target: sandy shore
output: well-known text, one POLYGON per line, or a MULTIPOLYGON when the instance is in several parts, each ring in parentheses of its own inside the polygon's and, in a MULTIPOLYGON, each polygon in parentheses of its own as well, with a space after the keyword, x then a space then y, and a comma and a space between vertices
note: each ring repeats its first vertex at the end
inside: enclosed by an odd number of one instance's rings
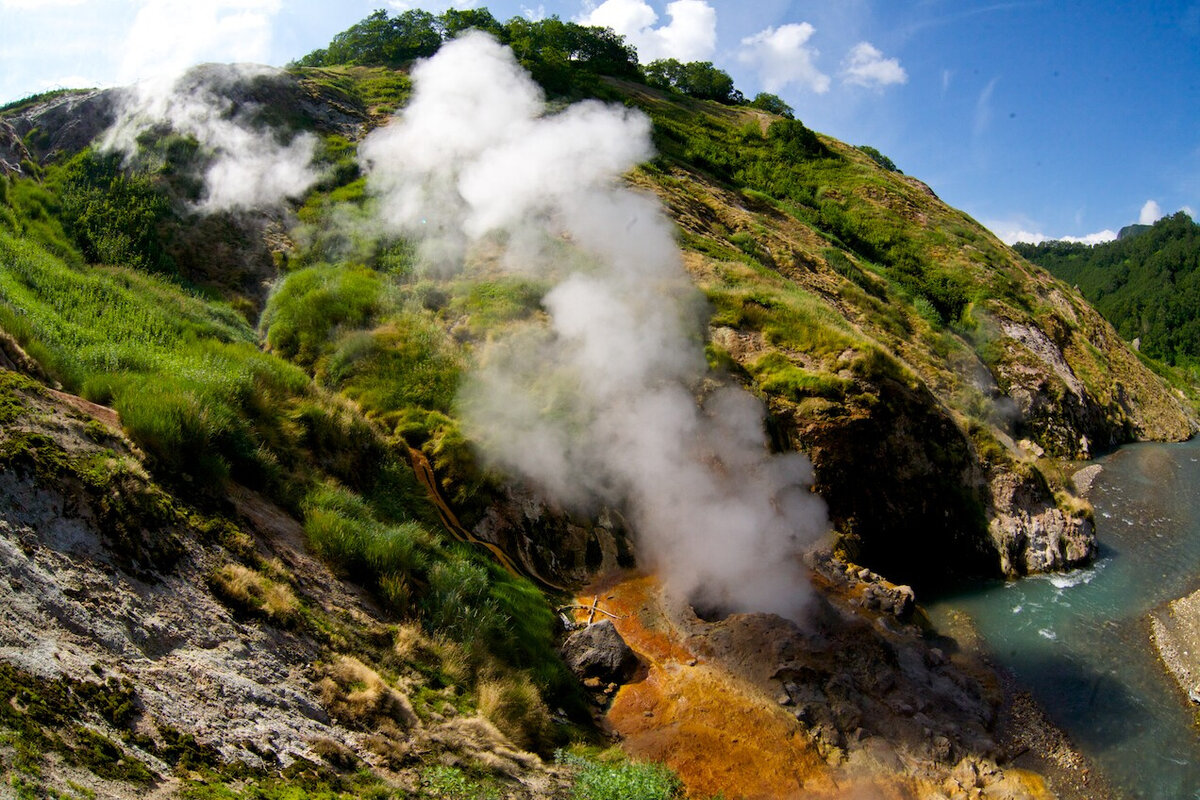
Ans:
POLYGON ((1150 613, 1153 642, 1163 663, 1179 685, 1183 695, 1194 704, 1200 703, 1200 589, 1192 594, 1166 604, 1150 613))

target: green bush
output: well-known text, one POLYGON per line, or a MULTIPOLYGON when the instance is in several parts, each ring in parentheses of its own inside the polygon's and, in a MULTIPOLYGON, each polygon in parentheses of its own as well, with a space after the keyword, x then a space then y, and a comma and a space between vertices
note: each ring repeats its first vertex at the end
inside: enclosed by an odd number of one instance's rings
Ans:
POLYGON ((172 216, 170 201, 145 175, 124 170, 120 153, 99 154, 88 148, 67 162, 60 179, 61 217, 88 262, 125 266, 168 274, 176 272, 174 262, 167 253, 159 233, 162 223, 172 216))
POLYGON ((387 324, 371 332, 359 332, 342 338, 328 360, 328 365, 322 376, 323 380, 357 402, 368 414, 386 420, 396 420, 411 408, 449 412, 452 407, 462 366, 461 359, 441 328, 419 313, 404 313, 389 320, 387 324))
POLYGON ((769 394, 782 396, 797 401, 809 396, 833 399, 841 399, 850 387, 851 382, 833 375, 806 370, 792 364, 782 353, 774 352, 761 357, 750 366, 749 370, 763 391, 769 394))
POLYGON ((260 323, 268 346, 273 352, 310 369, 320 356, 330 348, 340 332, 365 327, 381 309, 384 286, 381 276, 372 270, 351 265, 335 266, 322 265, 299 270, 286 276, 270 297, 260 323))

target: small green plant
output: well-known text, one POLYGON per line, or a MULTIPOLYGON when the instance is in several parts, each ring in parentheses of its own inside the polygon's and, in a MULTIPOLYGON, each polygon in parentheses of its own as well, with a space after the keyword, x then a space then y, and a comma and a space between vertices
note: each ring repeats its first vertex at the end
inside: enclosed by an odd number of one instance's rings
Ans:
POLYGON ((627 761, 615 763, 607 763, 587 756, 560 749, 556 754, 556 760, 577 770, 575 784, 572 791, 572 800, 670 800, 683 796, 682 785, 677 775, 664 765, 652 763, 627 761))
POLYGON ((424 768, 421 775, 422 796, 444 800, 498 800, 501 796, 498 789, 471 778, 460 769, 448 766, 436 765, 424 768))

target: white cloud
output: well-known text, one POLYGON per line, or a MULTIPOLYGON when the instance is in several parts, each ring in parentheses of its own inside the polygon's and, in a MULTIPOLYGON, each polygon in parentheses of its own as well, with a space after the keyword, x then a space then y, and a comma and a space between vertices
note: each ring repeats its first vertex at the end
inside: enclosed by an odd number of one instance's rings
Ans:
POLYGON ((973 126, 973 132, 976 137, 981 136, 989 126, 993 115, 991 99, 999 78, 992 78, 977 98, 973 126))
POLYGON ((1148 201, 1142 206, 1138 220, 1140 224, 1151 225, 1163 216, 1162 210, 1158 203, 1152 199, 1148 201))
POLYGON ((9 9, 19 9, 23 10, 34 9, 43 10, 47 8, 56 8, 80 5, 86 0, 0 0, 0 8, 9 9))
POLYGON ((1089 234, 1082 237, 1065 236, 1060 238, 1062 241, 1086 244, 1090 245, 1099 244, 1115 240, 1118 233, 1110 229, 1106 229, 1101 231, 1089 234))
POLYGON ((742 48, 738 55, 740 61, 755 68, 766 91, 778 91, 789 85, 796 85, 820 94, 829 91, 831 79, 818 69, 815 63, 820 51, 807 45, 816 30, 810 23, 787 23, 777 28, 771 27, 742 40, 742 48))
POLYGON ((125 41, 121 77, 123 83, 152 77, 178 74, 188 67, 204 61, 263 62, 269 58, 272 19, 282 6, 282 0, 214 0, 210 3, 191 0, 149 0, 140 9, 125 41))
POLYGON ((674 58, 684 62, 709 60, 716 48, 716 10, 705 0, 675 0, 666 6, 666 12, 671 20, 669 24, 654 27, 659 20, 658 15, 645 0, 606 0, 577 19, 580 24, 612 28, 637 49, 640 61, 644 63, 663 58, 674 58))
POLYGON ((884 58, 883 53, 868 42, 862 41, 851 48, 843 62, 843 82, 869 88, 881 88, 886 86, 907 83, 908 75, 897 58, 884 58))
POLYGON ((1180 210, 1186 213, 1190 217, 1194 220, 1196 220, 1196 213, 1193 208, 1187 205, 1183 205, 1180 210))
POLYGON ((1029 230, 1030 227, 1041 227, 1022 217, 1018 219, 988 221, 983 224, 1006 244, 1012 245, 1018 242, 1033 244, 1038 244, 1048 241, 1063 241, 1093 245, 1115 240, 1118 232, 1108 229, 1080 236, 1051 236, 1037 230, 1029 230))
POLYGON ((547 14, 544 4, 539 4, 535 7, 520 5, 521 15, 532 21, 539 21, 545 19, 547 14))

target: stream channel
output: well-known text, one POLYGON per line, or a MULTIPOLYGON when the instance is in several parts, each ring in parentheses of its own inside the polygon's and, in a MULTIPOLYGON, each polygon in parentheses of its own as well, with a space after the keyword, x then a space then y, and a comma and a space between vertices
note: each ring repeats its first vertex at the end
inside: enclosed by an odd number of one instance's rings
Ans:
POLYGON ((1092 568, 1061 575, 998 583, 940 600, 926 609, 937 627, 948 630, 950 613, 967 612, 996 661, 1014 673, 1123 797, 1171 800, 1200 799, 1200 712, 1186 698, 1158 660, 1150 636, 1148 613, 1155 607, 1200 588, 1200 439, 1181 444, 1142 444, 1125 447, 1095 462, 1104 465, 1088 496, 1095 508, 1100 554, 1092 568))

